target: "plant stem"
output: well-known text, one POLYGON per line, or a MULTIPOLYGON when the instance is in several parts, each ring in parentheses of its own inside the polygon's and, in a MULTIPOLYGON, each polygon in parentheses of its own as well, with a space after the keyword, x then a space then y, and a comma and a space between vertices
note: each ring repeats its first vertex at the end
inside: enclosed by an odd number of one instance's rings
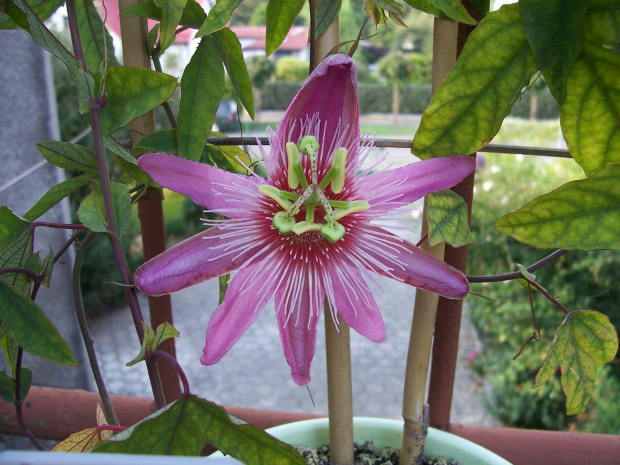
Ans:
POLYGON ((175 357, 165 351, 160 350, 151 355, 155 360, 160 359, 166 360, 168 362, 174 367, 180 379, 183 386, 183 394, 191 394, 188 381, 185 373, 175 357))
POLYGON ((353 438, 353 421, 352 380, 350 342, 350 332, 347 324, 340 320, 338 328, 333 320, 329 306, 326 301, 324 310, 326 349, 329 429, 330 443, 330 461, 339 465, 353 465, 354 461, 353 438))
POLYGON ((43 227, 47 227, 60 229, 83 230, 87 228, 84 225, 79 223, 73 224, 58 223, 50 222, 44 222, 32 222, 31 225, 36 228, 40 226, 43 227))
MULTIPOLYGON (((117 234, 117 225, 111 191, 110 182, 103 144, 100 119, 100 112, 102 99, 91 96, 90 114, 92 131, 98 168, 99 179, 107 222, 108 234, 119 271, 123 284, 128 285, 124 288, 128 300, 134 325, 141 344, 144 337, 144 330, 142 326, 143 318, 133 281, 120 240, 117 234)), ((75 0, 67 0, 67 11, 74 51, 76 58, 81 60, 84 71, 88 72, 83 56, 75 5, 75 0)), ((159 409, 164 406, 165 402, 156 366, 147 362, 147 368, 156 404, 159 409)))
POLYGON ((84 311, 81 289, 81 271, 83 259, 86 251, 89 245, 96 236, 94 232, 89 232, 80 245, 77 250, 73 268, 72 279, 73 297, 77 320, 83 338, 91 369, 103 406, 106 416, 108 424, 118 426, 119 422, 113 408, 98 362, 93 339, 92 341, 84 311))
MULTIPOLYGON (((518 279, 523 278, 522 272, 512 272, 514 273, 509 273, 497 275, 481 276, 468 276, 467 278, 470 283, 479 283, 498 282, 518 279)), ((544 267, 569 251, 563 249, 559 249, 551 254, 526 268, 528 272, 533 272, 544 267)))
POLYGON ((7 274, 23 274, 35 280, 39 279, 41 277, 35 273, 30 270, 22 268, 5 268, 0 270, 0 275, 7 274))
MULTIPOLYGON (((177 128, 177 122, 175 118, 171 107, 168 101, 167 101, 162 104, 164 109, 172 128, 175 129, 177 128)), ((163 73, 160 58, 160 51, 156 50, 151 54, 151 58, 156 71, 163 73)))
POLYGON ((548 291, 545 289, 539 284, 533 281, 527 280, 530 284, 540 291, 547 299, 559 308, 566 314, 570 313, 568 309, 554 297, 550 295, 548 291))
POLYGON ((16 411, 16 415, 19 426, 35 447, 39 450, 43 451, 45 449, 28 427, 24 420, 22 407, 21 388, 21 369, 23 354, 23 349, 20 345, 18 349, 15 367, 15 401, 14 403, 16 411))

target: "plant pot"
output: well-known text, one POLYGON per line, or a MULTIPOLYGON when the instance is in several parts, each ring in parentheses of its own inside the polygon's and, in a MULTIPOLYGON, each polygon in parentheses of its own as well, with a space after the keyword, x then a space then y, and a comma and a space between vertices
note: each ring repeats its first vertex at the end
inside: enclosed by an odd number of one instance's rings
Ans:
MULTIPOLYGON (((425 447, 425 453, 430 457, 442 456, 448 459, 457 459, 461 465, 512 465, 508 461, 488 450, 472 442, 455 435, 430 427, 425 447)), ((359 417, 354 419, 354 441, 359 443, 369 440, 373 440, 376 451, 388 445, 400 449, 402 443, 403 425, 401 421, 385 419, 359 417)), ((308 447, 318 447, 329 442, 329 424, 327 418, 320 418, 281 425, 267 430, 270 434, 283 441, 293 445, 302 445, 308 447)))
POLYGON ((5 465, 128 465, 233 465, 242 463, 228 457, 197 457, 163 456, 128 454, 86 453, 44 452, 38 451, 11 451, 0 452, 0 464, 5 465))

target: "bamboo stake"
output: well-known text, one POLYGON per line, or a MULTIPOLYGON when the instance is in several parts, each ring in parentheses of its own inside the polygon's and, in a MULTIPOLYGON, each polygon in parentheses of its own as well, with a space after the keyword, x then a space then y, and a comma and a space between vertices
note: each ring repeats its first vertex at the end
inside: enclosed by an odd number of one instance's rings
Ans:
MULTIPOLYGON (((403 402, 404 429, 400 464, 405 465, 418 465, 422 464, 429 419, 429 409, 426 403, 426 387, 439 295, 417 289, 407 362, 403 402)), ((435 18, 433 46, 433 78, 432 87, 433 93, 456 62, 456 41, 458 22, 435 18)), ((444 243, 431 248, 426 241, 421 247, 438 259, 443 260, 445 249, 444 243)), ((427 232, 427 202, 425 198, 422 233, 427 232)))
MULTIPOLYGON (((141 224, 145 261, 166 250, 166 239, 165 235, 162 203, 163 199, 163 193, 162 189, 149 188, 146 195, 138 202, 138 214, 141 224)), ((146 46, 147 28, 146 22, 143 18, 122 16, 122 12, 131 6, 138 4, 141 0, 119 0, 120 21, 122 34, 123 58, 125 66, 150 69, 150 57, 146 46)), ((148 297, 151 324, 154 328, 166 321, 173 325, 172 309, 170 295, 156 297, 148 297)), ((175 401, 181 394, 177 373, 171 365, 164 362, 156 364, 159 371, 166 402, 175 401)), ((130 122, 132 146, 144 137, 156 131, 155 112, 150 112, 130 122)), ((161 344, 160 348, 175 357, 175 343, 173 337, 161 344)))
MULTIPOLYGON (((326 301, 324 315, 325 323, 327 371, 328 406, 330 439, 330 462, 340 465, 353 465, 354 460, 353 447, 353 410, 350 341, 350 334, 348 326, 342 320, 337 328, 333 320, 328 303, 326 301)), ((311 49, 313 53, 311 59, 312 67, 317 66, 339 42, 339 22, 337 17, 322 36, 315 39, 311 49)), ((316 9, 319 2, 315 0, 311 4, 311 8, 316 9)))

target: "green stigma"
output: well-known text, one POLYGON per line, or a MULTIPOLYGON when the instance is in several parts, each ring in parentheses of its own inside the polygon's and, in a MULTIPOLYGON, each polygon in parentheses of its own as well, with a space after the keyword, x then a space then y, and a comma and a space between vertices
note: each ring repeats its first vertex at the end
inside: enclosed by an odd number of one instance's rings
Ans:
POLYGON ((304 191, 301 195, 293 192, 283 191, 266 184, 260 186, 259 191, 276 202, 284 209, 273 216, 273 225, 282 234, 294 233, 300 235, 310 231, 318 231, 320 235, 331 243, 335 243, 344 237, 346 231, 343 225, 338 222, 343 217, 357 211, 367 210, 370 206, 367 202, 359 200, 350 202, 327 199, 324 190, 330 185, 333 193, 338 194, 344 189, 347 149, 342 147, 338 148, 334 153, 330 169, 319 183, 317 156, 320 146, 316 138, 309 135, 301 138, 297 145, 291 142, 286 144, 287 159, 288 165, 287 175, 288 187, 296 190, 300 185, 304 191), (307 180, 300 158, 300 153, 310 157, 311 173, 311 182, 307 180), (315 223, 315 211, 317 207, 323 209, 325 224, 315 223), (306 216, 304 221, 297 222, 295 218, 305 205, 306 216))

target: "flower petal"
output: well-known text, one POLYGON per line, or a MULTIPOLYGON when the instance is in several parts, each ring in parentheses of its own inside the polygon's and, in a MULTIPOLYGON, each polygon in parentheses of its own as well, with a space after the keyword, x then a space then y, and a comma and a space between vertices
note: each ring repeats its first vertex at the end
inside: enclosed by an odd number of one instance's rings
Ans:
POLYGON ((200 362, 205 365, 211 365, 217 363, 230 349, 255 320, 259 313, 274 295, 278 281, 277 274, 269 273, 265 274, 256 272, 259 268, 263 272, 261 264, 242 269, 233 277, 228 288, 223 302, 215 311, 210 320, 206 335, 206 343, 200 362))
POLYGON ((375 342, 381 342, 385 339, 386 331, 384 323, 373 296, 367 284, 359 272, 351 267, 351 271, 345 276, 337 273, 333 270, 331 271, 333 291, 333 299, 332 306, 348 325, 362 335, 375 342))
POLYGON ((349 157, 357 158, 357 142, 359 138, 359 114, 357 81, 354 60, 347 55, 339 53, 327 57, 315 69, 291 103, 278 127, 274 144, 281 157, 278 162, 286 166, 286 153, 284 149, 285 143, 291 141, 296 143, 303 134, 301 134, 302 123, 318 114, 318 120, 326 126, 321 128, 323 149, 328 149, 342 131, 338 128, 348 128, 347 133, 351 141, 355 142, 355 153, 349 153, 349 157))
POLYGON ((210 210, 231 218, 244 218, 250 210, 247 203, 259 198, 257 188, 262 183, 253 176, 245 176, 228 172, 203 163, 199 163, 164 153, 153 153, 141 156, 138 160, 139 167, 149 174, 156 182, 165 187, 179 193, 190 196, 194 202, 210 210))
POLYGON ((381 228, 371 226, 363 228, 364 232, 360 234, 358 246, 359 250, 358 255, 365 264, 379 274, 395 278, 413 286, 453 299, 461 299, 469 293, 469 284, 464 274, 404 240, 381 228))
POLYGON ((188 239, 176 245, 150 260, 138 268, 135 274, 135 281, 139 289, 147 295, 158 296, 181 290, 193 285, 238 269, 247 260, 259 252, 264 245, 258 241, 252 241, 251 237, 245 238, 244 243, 233 241, 226 237, 226 232, 222 226, 215 226, 188 239))
POLYGON ((429 193, 449 188, 457 184, 474 171, 476 163, 472 156, 454 156, 435 158, 414 163, 393 170, 378 172, 369 176, 360 183, 364 190, 364 198, 375 212, 379 213, 376 209, 381 209, 385 213, 416 201, 429 193))
POLYGON ((284 289, 280 288, 276 294, 276 314, 280 331, 280 335, 285 357, 291 369, 291 375, 296 384, 305 386, 310 380, 310 367, 315 351, 317 327, 322 309, 324 298, 324 291, 316 273, 298 266, 289 278, 284 289))

